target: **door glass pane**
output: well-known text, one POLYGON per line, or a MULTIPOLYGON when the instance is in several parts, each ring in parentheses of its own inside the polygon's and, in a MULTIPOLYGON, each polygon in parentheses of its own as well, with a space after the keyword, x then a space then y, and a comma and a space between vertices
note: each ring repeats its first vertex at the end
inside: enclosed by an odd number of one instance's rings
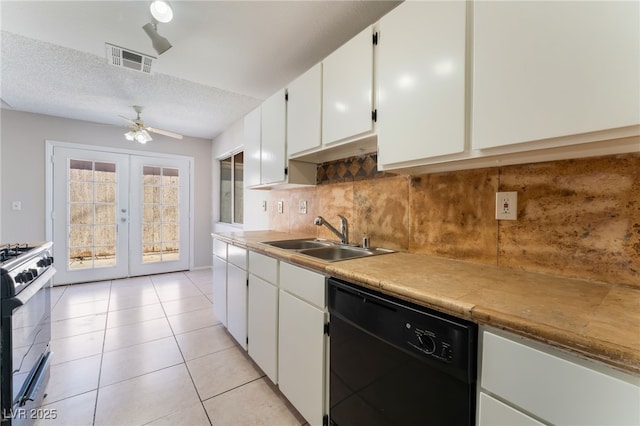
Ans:
POLYGON ((180 260, 179 245, 180 226, 177 213, 180 201, 179 196, 179 188, 180 178, 178 169, 165 167, 144 166, 142 171, 143 197, 142 252, 142 262, 147 263, 180 260))
POLYGON ((243 157, 243 153, 241 152, 234 156, 234 211, 234 222, 239 224, 243 223, 243 157))
POLYGON ((104 225, 107 224, 116 225, 116 207, 114 202, 110 204, 97 204, 94 206, 95 212, 95 223, 104 225))
POLYGON ((68 173, 69 180, 69 198, 68 212, 69 240, 68 267, 72 270, 115 266, 115 251, 117 227, 116 222, 116 192, 117 176, 115 163, 97 162, 85 160, 78 160, 70 159, 68 173))

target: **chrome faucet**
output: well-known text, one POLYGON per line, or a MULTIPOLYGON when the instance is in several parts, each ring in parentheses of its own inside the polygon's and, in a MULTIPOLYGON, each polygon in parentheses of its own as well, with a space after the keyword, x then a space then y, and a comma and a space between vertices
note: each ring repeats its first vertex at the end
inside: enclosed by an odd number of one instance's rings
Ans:
POLYGON ((314 220, 314 225, 319 226, 325 225, 327 228, 340 238, 341 243, 348 244, 349 237, 348 236, 348 227, 347 220, 343 215, 338 215, 340 219, 340 226, 341 230, 339 231, 330 224, 321 216, 317 216, 314 220))

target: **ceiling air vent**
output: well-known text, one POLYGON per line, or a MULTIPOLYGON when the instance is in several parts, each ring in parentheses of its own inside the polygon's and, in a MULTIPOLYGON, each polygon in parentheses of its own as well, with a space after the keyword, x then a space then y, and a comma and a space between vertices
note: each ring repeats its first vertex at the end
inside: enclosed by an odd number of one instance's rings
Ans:
POLYGON ((106 49, 106 55, 109 63, 114 66, 126 68, 149 74, 151 74, 151 71, 153 60, 157 58, 107 43, 105 43, 106 49))

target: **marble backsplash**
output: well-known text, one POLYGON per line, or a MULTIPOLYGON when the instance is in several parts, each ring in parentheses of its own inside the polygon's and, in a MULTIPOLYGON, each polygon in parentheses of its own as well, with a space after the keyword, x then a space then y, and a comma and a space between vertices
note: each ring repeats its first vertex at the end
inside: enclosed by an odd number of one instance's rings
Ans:
POLYGON ((304 233, 330 239, 336 239, 326 228, 313 226, 313 218, 319 214, 336 227, 339 213, 347 217, 350 227, 350 242, 359 243, 365 235, 369 237, 372 245, 518 269, 640 287, 640 153, 621 155, 410 176, 371 174, 371 178, 342 179, 336 183, 270 192, 270 228, 279 231, 304 233), (495 221, 495 195, 496 191, 518 191, 518 221, 495 221), (307 214, 298 214, 299 201, 307 200, 307 214), (284 213, 277 213, 276 201, 284 201, 284 213))

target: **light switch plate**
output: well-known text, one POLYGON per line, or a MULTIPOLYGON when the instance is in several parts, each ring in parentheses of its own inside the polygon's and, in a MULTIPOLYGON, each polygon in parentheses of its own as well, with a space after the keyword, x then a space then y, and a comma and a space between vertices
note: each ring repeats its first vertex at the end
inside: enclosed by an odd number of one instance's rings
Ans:
POLYGON ((283 212, 283 201, 278 201, 277 204, 277 209, 278 213, 282 214, 283 212))

